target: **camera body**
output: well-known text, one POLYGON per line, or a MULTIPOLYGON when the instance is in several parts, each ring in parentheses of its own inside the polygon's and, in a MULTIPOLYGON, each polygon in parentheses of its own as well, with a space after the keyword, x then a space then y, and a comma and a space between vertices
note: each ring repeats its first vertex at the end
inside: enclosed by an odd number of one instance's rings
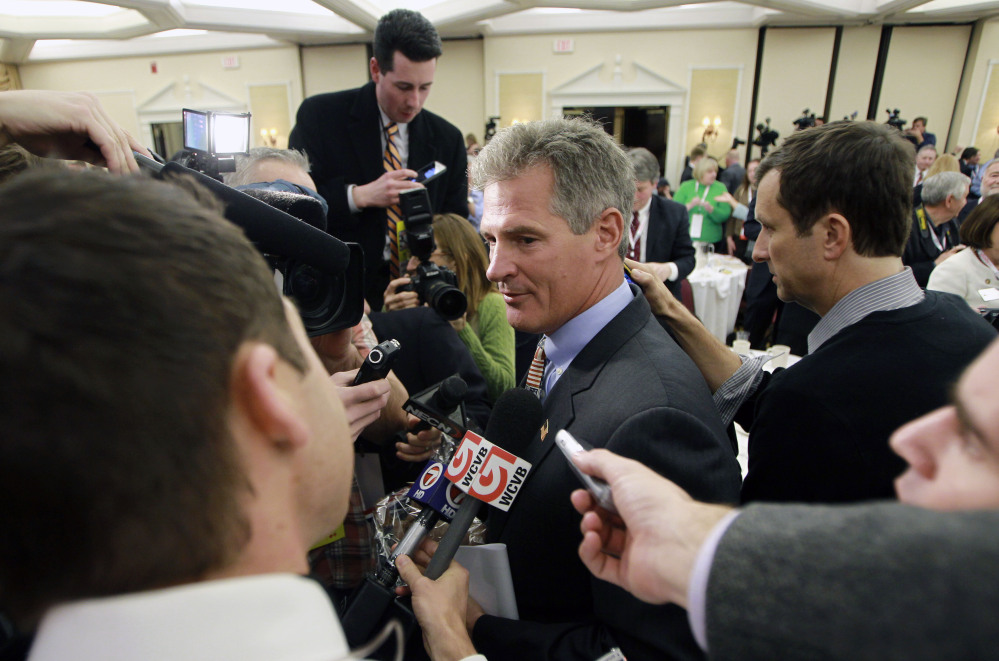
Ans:
POLYGON ((816 126, 816 118, 815 114, 810 112, 810 109, 807 108, 803 111, 802 116, 793 121, 797 131, 816 126))
POLYGON ((889 116, 886 122, 887 124, 896 128, 901 131, 907 122, 900 118, 900 110, 896 108, 897 109, 885 109, 889 116))
POLYGON ((411 283, 399 288, 399 291, 413 291, 418 294, 420 302, 428 305, 446 319, 451 320, 460 318, 467 309, 467 300, 463 292, 457 288, 457 275, 448 268, 433 263, 430 258, 435 249, 431 207, 427 190, 423 188, 413 188, 399 193, 400 206, 405 222, 405 237, 410 253, 420 261, 416 273, 411 276, 411 283))
POLYGON ((467 300, 464 295, 457 287, 457 278, 456 273, 445 267, 437 265, 430 261, 422 261, 418 266, 415 274, 411 274, 411 284, 400 287, 398 291, 414 291, 418 293, 421 303, 426 303, 446 319, 451 320, 459 318, 467 311, 467 300))
POLYGON ((756 124, 756 129, 758 133, 757 137, 753 140, 753 144, 761 148, 762 155, 765 156, 771 147, 775 145, 779 137, 779 133, 771 128, 770 123, 770 118, 767 117, 765 123, 756 124))

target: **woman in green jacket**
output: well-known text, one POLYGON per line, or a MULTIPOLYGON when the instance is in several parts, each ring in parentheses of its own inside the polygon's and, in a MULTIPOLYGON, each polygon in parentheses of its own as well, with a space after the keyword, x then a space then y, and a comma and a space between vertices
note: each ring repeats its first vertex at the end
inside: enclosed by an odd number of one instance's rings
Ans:
POLYGON ((725 224, 732 212, 732 208, 728 203, 716 201, 717 197, 727 192, 725 185, 717 181, 718 165, 714 158, 706 156, 698 162, 693 171, 693 179, 683 183, 674 195, 674 200, 685 205, 688 210, 690 222, 690 234, 692 241, 715 244, 715 251, 721 254, 728 253, 724 236, 725 224))

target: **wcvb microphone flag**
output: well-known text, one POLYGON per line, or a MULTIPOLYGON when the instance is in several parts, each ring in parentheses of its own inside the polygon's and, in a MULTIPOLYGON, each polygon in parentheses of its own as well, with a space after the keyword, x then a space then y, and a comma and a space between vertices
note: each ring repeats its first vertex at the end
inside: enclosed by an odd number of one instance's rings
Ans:
POLYGON ((530 463, 518 457, 469 430, 455 452, 444 476, 460 489, 476 499, 505 511, 508 510, 532 467, 530 463))

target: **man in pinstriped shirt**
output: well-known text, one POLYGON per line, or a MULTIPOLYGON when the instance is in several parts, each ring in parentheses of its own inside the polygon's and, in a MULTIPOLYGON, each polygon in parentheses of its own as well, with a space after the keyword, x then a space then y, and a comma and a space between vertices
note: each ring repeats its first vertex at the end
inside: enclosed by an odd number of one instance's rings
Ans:
POLYGON ((767 357, 740 358, 711 336, 701 324, 649 276, 636 276, 657 315, 664 319, 704 375, 725 421, 735 418, 749 431, 749 466, 742 492, 743 501, 759 500, 842 502, 894 497, 892 483, 905 464, 888 448, 889 433, 901 424, 945 404, 948 389, 966 365, 989 343, 995 332, 957 298, 922 291, 900 259, 910 225, 911 150, 896 130, 870 122, 836 123, 796 133, 760 165, 756 215, 763 227, 754 251, 754 260, 768 264, 782 300, 797 302, 823 317, 808 338, 809 353, 794 367, 767 375, 760 370, 767 357))

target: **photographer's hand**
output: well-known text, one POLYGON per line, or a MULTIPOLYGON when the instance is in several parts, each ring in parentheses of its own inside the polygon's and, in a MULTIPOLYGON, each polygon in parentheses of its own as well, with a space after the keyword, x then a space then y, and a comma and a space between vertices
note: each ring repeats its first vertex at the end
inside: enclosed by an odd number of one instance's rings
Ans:
POLYGON ((379 207, 384 208, 399 203, 399 192, 423 186, 410 180, 418 175, 415 171, 408 169, 401 169, 386 172, 377 179, 367 184, 353 187, 353 200, 357 207, 361 209, 369 207, 379 207))
POLYGON ((466 319, 467 313, 460 317, 449 322, 455 330, 457 332, 461 332, 466 325, 466 319))
POLYGON ((110 117, 93 94, 86 93, 27 90, 0 92, 0 146, 10 142, 15 142, 34 154, 45 157, 82 160, 106 167, 114 173, 137 172, 139 168, 132 153, 133 149, 149 156, 149 152, 110 117))
POLYGON ((411 280, 409 277, 402 277, 390 281, 385 291, 383 309, 386 311, 394 311, 409 308, 420 307, 419 296, 416 292, 410 291, 396 292, 399 287, 410 284, 411 280))

